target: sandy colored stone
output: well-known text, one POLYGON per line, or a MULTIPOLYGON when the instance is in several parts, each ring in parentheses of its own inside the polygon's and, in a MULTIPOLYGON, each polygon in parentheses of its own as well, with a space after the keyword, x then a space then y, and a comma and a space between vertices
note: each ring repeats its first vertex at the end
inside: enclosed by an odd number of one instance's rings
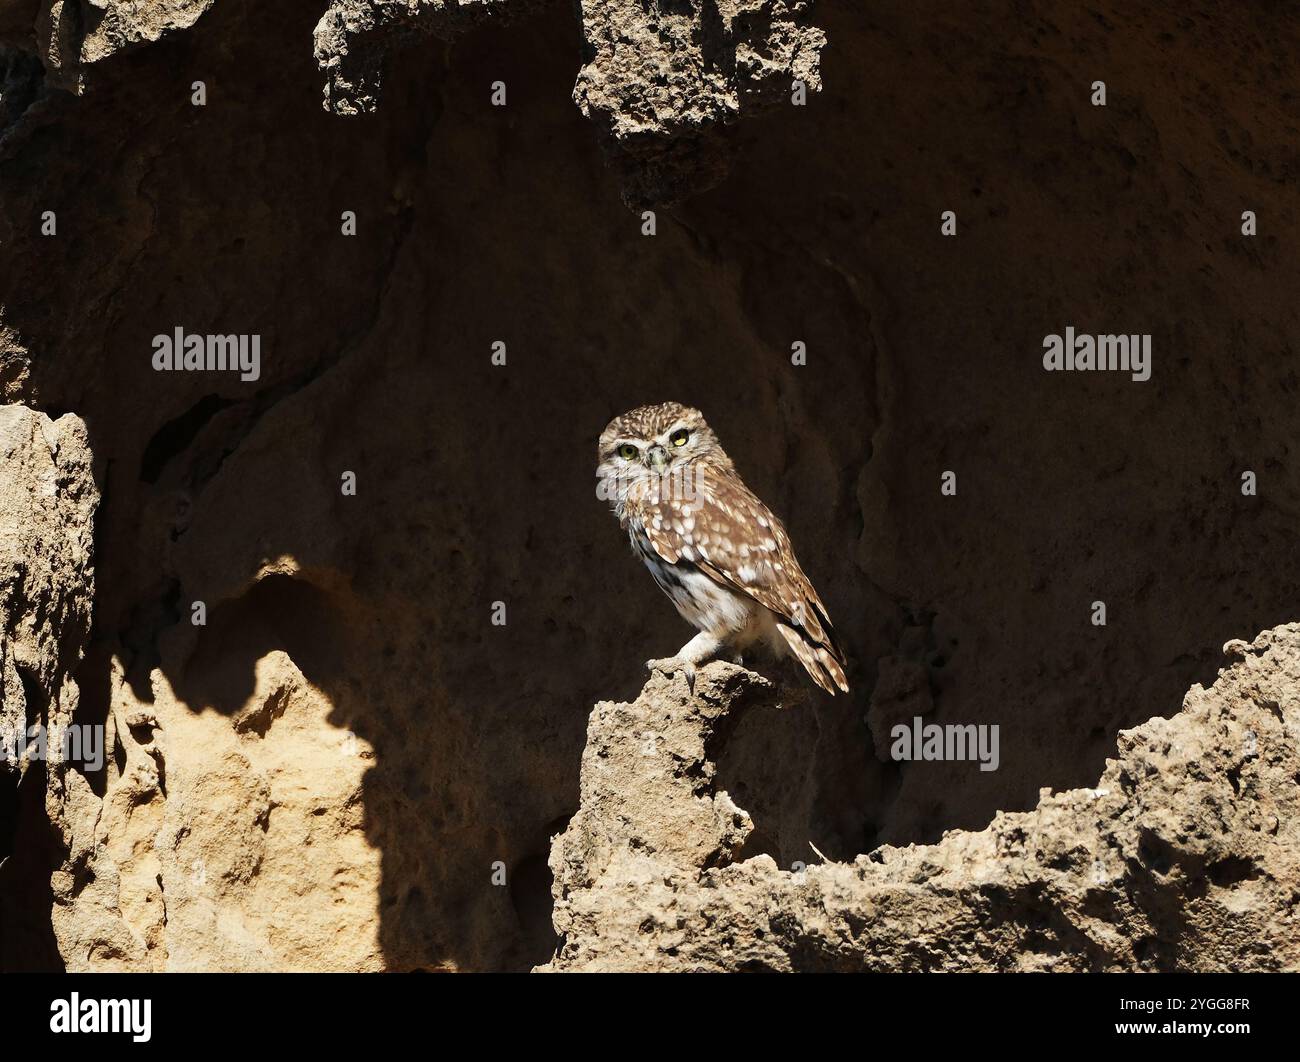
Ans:
POLYGON ((95 574, 93 520, 100 496, 93 477, 85 423, 72 413, 53 419, 26 406, 0 405, 0 739, 4 750, 0 757, 0 964, 37 969, 48 964, 48 921, 31 913, 51 907, 47 878, 58 857, 36 847, 49 837, 44 825, 25 831, 21 822, 24 810, 36 819, 48 781, 70 775, 80 780, 77 768, 64 762, 64 734, 77 715, 82 693, 73 676, 90 635, 95 574))
POLYGON ((325 77, 324 108, 338 115, 353 115, 374 111, 378 106, 384 66, 390 51, 415 35, 448 40, 491 19, 500 24, 552 0, 333 0, 314 30, 314 55, 325 77))
MULTIPOLYGON (((221 0, 190 26, 92 64, 82 97, 63 92, 38 55, 7 56, 0 101, 0 388, 9 400, 85 422, 98 471, 94 631, 74 678, 82 717, 125 729, 119 755, 203 792, 222 778, 255 810, 293 774, 243 747, 293 756, 276 727, 295 717, 313 781, 333 802, 353 798, 352 766, 328 779, 317 752, 352 733, 371 756, 359 776, 364 843, 351 825, 319 857, 378 891, 332 924, 317 917, 324 884, 292 892, 302 856, 223 805, 231 850, 213 857, 257 903, 220 893, 231 930, 212 962, 375 963, 390 969, 529 970, 553 953, 550 842, 576 812, 589 706, 636 701, 646 658, 672 652, 689 636, 594 493, 595 436, 615 413, 666 397, 699 405, 756 491, 781 515, 849 650, 851 697, 749 705, 716 750, 716 784, 753 823, 733 863, 809 861, 809 841, 844 866, 884 845, 928 844, 1038 806, 1038 793, 1094 787, 1122 732, 1175 709, 1189 686, 1212 684, 1223 642, 1296 620, 1293 339, 1300 331, 1294 123, 1278 102, 1297 80, 1298 18, 1289 6, 1141 3, 938 6, 822 0, 813 21, 826 37, 808 107, 726 105, 731 81, 697 101, 734 153, 724 182, 659 212, 657 236, 646 238, 573 95, 578 71, 597 60, 610 99, 638 99, 640 73, 664 69, 691 99, 664 55, 587 56, 572 3, 389 49, 380 106, 358 122, 323 111, 313 42, 322 0, 221 0), (1042 336, 1066 326, 1155 334, 1149 383, 1042 373, 1042 336), (1001 769, 890 762, 876 735, 909 712, 939 723, 1001 725, 1001 769), (263 335, 262 379, 151 371, 150 337, 173 327, 263 335), (1109 106, 1092 107, 1082 68, 1107 70, 1109 106), (495 79, 509 84, 509 107, 488 111, 495 79), (957 211, 957 238, 939 235, 941 209, 957 211), (58 212, 59 238, 40 236, 42 211, 58 212), (1245 207, 1258 212, 1259 236, 1239 235, 1245 207), (194 79, 209 82, 209 106, 189 104, 194 79), (508 368, 490 365, 493 341, 509 343, 508 368), (339 495, 342 471, 358 473, 357 498, 339 495), (1087 621, 1095 599, 1108 602, 1108 627, 1087 621), (343 210, 357 212, 357 237, 339 235, 343 210), (207 627, 189 625, 194 601, 207 602, 207 627), (1243 471, 1258 473, 1259 494, 1240 494, 1243 471), (496 600, 508 604, 507 627, 488 623, 496 600), (958 494, 939 493, 943 471, 957 472, 958 494), (808 365, 790 365, 794 341, 807 343, 808 365)), ((148 875, 156 858, 180 904, 189 863, 167 869, 171 823, 189 821, 138 777, 65 778, 51 793, 28 771, 4 868, 18 925, 45 938, 37 949, 5 928, 6 960, 25 968, 86 964, 93 941, 106 964, 196 963, 197 912, 160 937, 148 875), (142 849, 92 855, 100 812, 142 849), (89 858, 102 858, 103 878, 78 880, 89 858)), ((698 146, 665 106, 655 139, 690 163, 698 146)), ((758 22, 731 39, 767 39, 758 22)))
POLYGON ((361 779, 373 755, 364 742, 327 724, 330 705, 281 651, 260 659, 251 696, 233 717, 194 709, 178 700, 161 672, 154 672, 151 702, 141 703, 116 669, 111 720, 119 755, 108 775, 106 796, 98 800, 79 773, 51 792, 50 819, 61 828, 69 857, 55 877, 54 932, 69 970, 241 971, 308 970, 374 970, 383 968, 377 939, 380 857, 366 839, 361 779))
POLYGON ((33 42, 52 84, 75 92, 84 89, 88 68, 123 51, 158 41, 166 35, 192 27, 216 0, 35 0, 16 0, 0 11, 0 38, 23 46, 33 42))
POLYGON ((634 703, 596 705, 583 759, 580 810, 552 847, 556 929, 564 942, 547 971, 873 971, 1300 970, 1300 924, 1294 904, 1300 872, 1300 791, 1300 624, 1291 624, 1227 646, 1230 661, 1209 690, 1193 686, 1179 713, 1121 732, 1118 750, 1095 787, 1055 793, 1045 789, 1034 811, 997 815, 983 832, 951 831, 935 846, 884 847, 847 863, 822 863, 810 850, 806 868, 782 871, 768 855, 732 862, 751 827, 749 818, 717 784, 708 746, 728 717, 776 694, 768 682, 731 664, 712 664, 689 697, 683 679, 652 678, 634 703))
POLYGON ((794 107, 795 83, 799 82, 805 100, 821 89, 820 56, 827 37, 815 20, 814 0, 696 0, 680 5, 646 4, 636 0, 587 0, 581 4, 585 59, 574 89, 574 99, 585 116, 594 122, 624 182, 624 197, 632 207, 671 205, 724 179, 731 157, 722 135, 738 120, 778 106, 794 107))
MULTIPOLYGON (((583 115, 591 120, 621 177, 626 201, 632 207, 668 206, 717 184, 726 174, 730 156, 721 134, 739 119, 783 103, 792 107, 795 81, 805 94, 821 91, 819 57, 827 37, 813 21, 814 0, 727 0, 720 4, 696 0, 680 5, 648 4, 635 0, 599 0, 578 5, 583 62, 572 95, 583 115)), ((416 34, 446 40, 490 21, 497 25, 544 7, 548 0, 416 0, 334 0, 314 31, 315 56, 326 78, 325 108, 341 116, 372 112, 380 105, 380 87, 390 52, 416 34)))
MULTIPOLYGON (((93 478, 84 422, 70 414, 55 420, 25 406, 0 406, 0 733, 7 741, 34 724, 52 728, 71 721, 78 690, 69 678, 89 635, 94 578, 92 517, 99 498, 93 478)), ((0 763, 0 786, 16 785, 29 762, 6 757, 0 763)))

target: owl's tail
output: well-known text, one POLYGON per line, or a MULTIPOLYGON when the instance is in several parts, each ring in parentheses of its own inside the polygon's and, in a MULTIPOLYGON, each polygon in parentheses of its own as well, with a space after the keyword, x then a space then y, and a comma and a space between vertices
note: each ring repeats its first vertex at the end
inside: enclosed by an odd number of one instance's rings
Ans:
POLYGON ((801 630, 785 623, 777 622, 777 629, 810 676, 819 686, 833 696, 838 691, 849 692, 845 672, 841 661, 834 652, 823 646, 809 641, 801 630))

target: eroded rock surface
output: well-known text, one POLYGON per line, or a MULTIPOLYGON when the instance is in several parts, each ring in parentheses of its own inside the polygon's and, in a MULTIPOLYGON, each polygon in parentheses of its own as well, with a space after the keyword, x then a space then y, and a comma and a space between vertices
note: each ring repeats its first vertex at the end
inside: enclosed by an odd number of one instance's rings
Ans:
POLYGON ((51 85, 78 92, 86 87, 87 71, 93 66, 124 50, 159 41, 164 35, 192 27, 217 0, 6 0, 0 0, 0 40, 35 52, 43 63, 51 85))
MULTIPOLYGON (((849 648, 852 695, 783 708, 756 699, 718 745, 716 783, 754 822, 733 863, 810 861, 809 842, 844 864, 884 844, 927 843, 1037 804, 1039 790, 1093 786, 1121 731, 1175 708, 1189 685, 1212 680, 1224 640, 1296 619, 1294 377, 1300 259, 1293 115, 1277 102, 1297 79, 1300 16, 1289 6, 1134 3, 918 6, 904 0, 819 2, 821 93, 737 122, 710 87, 698 106, 739 152, 725 183, 659 214, 657 236, 644 237, 572 96, 583 47, 571 3, 543 4, 526 21, 491 16, 446 44, 420 35, 390 54, 380 107, 358 122, 324 111, 312 43, 326 0, 220 0, 190 25, 82 67, 84 94, 60 91, 30 37, 37 5, 0 3, 0 37, 28 51, 0 56, 0 395, 86 424, 103 499, 96 516, 95 625, 76 680, 79 716, 113 731, 110 765, 83 781, 27 772, 7 879, 31 887, 3 908, 45 937, 41 952, 5 933, 3 961, 20 967, 530 969, 553 954, 549 844, 576 810, 588 704, 636 699, 645 658, 670 653, 689 636, 592 490, 592 443, 611 416, 649 400, 682 399, 703 409, 747 481, 781 517, 849 648), (1150 381, 1042 372, 1042 337, 1065 327, 1154 333, 1150 381), (918 714, 927 722, 1002 725, 1001 769, 892 762, 880 735, 918 714), (151 337, 173 329, 262 335, 261 377, 151 370, 151 337), (1111 89, 1105 109, 1088 100, 1097 66, 1111 89), (939 235, 943 209, 958 213, 958 237, 939 235), (495 79, 510 86, 506 109, 489 104, 495 79), (1089 624, 1090 602, 1108 604, 1108 626, 1089 624), (1258 212, 1258 236, 1240 234, 1245 208, 1258 212), (344 470, 358 474, 357 496, 339 494, 344 470), (191 105, 193 81, 208 83, 207 106, 191 105), (227 785, 240 800, 202 807, 227 785), (198 950, 211 917, 213 953, 198 950)), ((666 59, 614 49, 630 86, 666 59)), ((760 19, 731 38, 765 40, 760 19)))
POLYGON ((117 754, 106 770, 100 795, 81 773, 69 772, 50 787, 49 812, 64 845, 65 859, 53 876, 53 929, 67 968, 88 971, 375 970, 384 968, 379 940, 380 853, 366 838, 362 781, 374 753, 356 734, 327 725, 332 705, 284 652, 272 652, 258 662, 248 701, 232 719, 216 711, 194 712, 176 695, 160 670, 145 698, 136 695, 118 668, 112 673, 108 730, 117 754))
POLYGON ((54 419, 24 406, 0 406, 0 811, 0 964, 38 969, 51 963, 53 948, 46 919, 32 912, 51 909, 47 869, 58 857, 42 821, 47 782, 56 787, 67 774, 80 779, 81 764, 68 764, 64 754, 80 754, 82 741, 64 743, 78 712, 82 693, 73 676, 90 635, 94 586, 93 519, 99 499, 84 422, 70 413, 54 419), (21 823, 23 806, 27 809, 28 829, 21 823))
POLYGON ((813 21, 813 0, 691 0, 686 4, 644 3, 639 0, 586 0, 581 5, 585 60, 573 94, 583 114, 596 123, 624 178, 626 198, 635 205, 668 204, 715 184, 725 175, 727 160, 718 134, 739 118, 782 103, 793 107, 796 92, 820 92, 820 56, 827 37, 813 21))
POLYGON ((1094 788, 1044 793, 1033 812, 998 814, 985 831, 951 831, 935 846, 884 847, 849 863, 820 863, 810 849, 806 868, 783 870, 767 855, 732 863, 751 827, 748 815, 717 787, 711 746, 727 717, 775 696, 769 684, 730 664, 713 664, 688 697, 684 681, 653 677, 633 704, 600 703, 592 714, 583 761, 580 811, 552 847, 556 929, 564 942, 549 970, 755 971, 1170 970, 1300 970, 1300 786, 1300 624, 1291 624, 1224 647, 1230 661, 1209 690, 1193 686, 1179 713, 1120 733, 1118 750, 1094 788))
POLYGON ((326 77, 324 107, 339 115, 352 115, 374 111, 378 105, 385 58, 396 45, 418 35, 446 41, 490 19, 503 22, 553 0, 333 0, 314 32, 316 59, 326 77))
MULTIPOLYGON (((813 0, 690 0, 683 4, 629 0, 596 0, 579 4, 584 60, 572 95, 584 115, 595 123, 625 182, 625 196, 632 205, 673 204, 686 195, 708 189, 725 175, 728 158, 718 134, 737 119, 782 102, 794 106, 795 94, 820 91, 820 52, 827 38, 813 20, 813 0)), ((547 0, 334 0, 315 31, 315 55, 326 77, 325 107, 346 116, 376 109, 384 59, 395 44, 416 33, 447 40, 490 19, 501 21, 541 7, 547 0)))
MULTIPOLYGON (((8 740, 35 723, 47 727, 70 721, 78 694, 69 674, 79 661, 90 631, 94 580, 92 519, 99 497, 93 478, 84 422, 70 414, 55 420, 23 406, 0 406, 0 735, 8 740)), ((28 765, 26 760, 7 758, 0 762, 0 787, 14 785, 28 765)))

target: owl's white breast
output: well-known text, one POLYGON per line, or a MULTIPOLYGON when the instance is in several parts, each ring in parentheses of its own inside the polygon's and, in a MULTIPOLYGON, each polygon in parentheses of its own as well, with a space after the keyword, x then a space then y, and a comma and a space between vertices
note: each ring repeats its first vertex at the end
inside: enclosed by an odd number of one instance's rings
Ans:
POLYGON ((744 644, 765 633, 762 629, 764 619, 771 620, 767 610, 752 599, 719 584, 690 563, 668 564, 657 554, 639 523, 630 521, 628 530, 634 551, 641 557, 657 583, 684 618, 699 630, 705 631, 733 645, 744 644))

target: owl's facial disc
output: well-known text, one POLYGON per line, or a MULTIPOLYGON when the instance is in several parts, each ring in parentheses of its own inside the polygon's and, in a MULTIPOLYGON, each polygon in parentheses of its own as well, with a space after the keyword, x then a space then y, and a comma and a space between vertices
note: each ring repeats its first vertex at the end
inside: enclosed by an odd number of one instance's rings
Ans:
POLYGON ((688 444, 692 439, 692 432, 683 425, 679 423, 670 430, 657 437, 645 454, 646 463, 655 473, 663 475, 682 453, 689 452, 688 444))

